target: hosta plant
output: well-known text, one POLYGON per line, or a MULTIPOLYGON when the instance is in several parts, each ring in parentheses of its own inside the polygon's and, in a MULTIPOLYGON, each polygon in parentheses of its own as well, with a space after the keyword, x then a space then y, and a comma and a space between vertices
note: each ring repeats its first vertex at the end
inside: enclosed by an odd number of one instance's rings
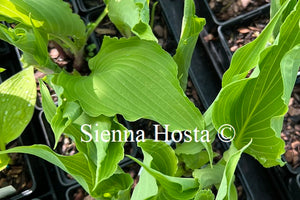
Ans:
POLYGON ((159 46, 149 24, 149 0, 105 0, 106 8, 95 22, 85 25, 78 15, 72 13, 67 4, 60 0, 0 0, 0 20, 7 23, 0 26, 0 39, 10 43, 22 51, 23 70, 0 85, 0 133, 1 167, 5 167, 9 160, 7 153, 18 152, 36 155, 58 166, 71 175, 89 194, 97 199, 179 199, 237 199, 237 194, 234 184, 234 172, 240 157, 243 152, 253 156, 265 167, 284 165, 280 158, 284 151, 284 143, 280 138, 280 131, 300 62, 300 33, 299 29, 300 11, 300 3, 295 0, 283 1, 272 1, 271 21, 257 39, 241 48, 234 54, 228 71, 224 74, 220 93, 207 111, 203 115, 184 94, 193 49, 206 20, 195 16, 194 1, 184 0, 184 13, 180 41, 173 57, 159 46), (71 156, 63 156, 56 153, 48 146, 37 144, 30 146, 21 146, 6 150, 6 144, 20 136, 32 117, 36 96, 36 88, 33 73, 35 68, 47 74, 46 78, 40 81, 42 96, 42 103, 46 118, 54 133, 56 143, 63 132, 75 141, 78 153, 71 156), (143 161, 130 157, 143 167, 139 182, 131 193, 133 181, 117 164, 124 158, 124 145, 131 132, 118 122, 116 115, 122 115, 127 121, 133 121, 143 118, 155 121, 171 133, 171 138, 177 142, 175 150, 164 141, 144 138, 141 130, 136 138, 144 154, 143 161), (98 53, 85 64, 84 52, 89 37, 106 14, 124 37, 116 38, 105 37, 98 53), (72 58, 70 70, 61 69, 49 56, 47 45, 54 42, 60 51, 72 58), (215 163, 213 159, 216 154, 212 149, 212 144, 218 132, 221 136, 232 140, 230 147, 223 155, 222 159, 215 163), (44 81, 52 87, 58 96, 57 105, 53 102, 44 81), (215 194, 211 191, 212 185, 219 190, 215 194), (253 69, 253 73, 248 78, 247 73, 253 69))

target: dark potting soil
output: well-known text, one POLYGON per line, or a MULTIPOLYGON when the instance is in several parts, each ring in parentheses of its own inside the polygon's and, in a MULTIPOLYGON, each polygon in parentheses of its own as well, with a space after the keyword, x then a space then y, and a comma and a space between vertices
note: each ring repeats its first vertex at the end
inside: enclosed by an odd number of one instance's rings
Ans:
MULTIPOLYGON (((173 37, 168 30, 167 24, 164 19, 161 8, 159 4, 155 7, 155 15, 154 19, 153 32, 156 37, 157 37, 158 41, 158 42, 162 47, 162 48, 168 52, 172 55, 176 54, 176 50, 177 44, 173 37)), ((95 30, 96 36, 100 40, 100 44, 103 39, 104 35, 107 35, 111 37, 118 37, 118 38, 122 37, 121 33, 119 32, 115 26, 110 20, 108 16, 107 15, 95 30)), ((94 11, 96 12, 94 13, 89 16, 89 20, 91 21, 95 21, 100 14, 102 12, 98 12, 94 11)), ((151 0, 149 5, 150 9, 150 13, 151 11, 153 6, 153 2, 151 0)))
POLYGON ((234 27, 229 29, 225 29, 224 32, 226 38, 228 42, 228 46, 229 46, 231 52, 234 52, 239 48, 252 41, 258 37, 268 23, 270 19, 266 16, 261 16, 256 18, 248 24, 247 25, 239 26, 234 27), (234 32, 231 31, 234 30, 234 32))
MULTIPOLYGON (((10 163, 7 167, 7 168, 1 171, 0 172, 0 188, 2 188, 11 185, 16 189, 16 193, 20 193, 25 190, 28 189, 32 188, 32 184, 33 184, 32 180, 30 177, 25 160, 23 154, 16 153, 12 153, 8 155, 11 159, 10 163)), ((18 145, 18 141, 14 141, 8 145, 7 144, 7 148, 12 148, 18 145)))
MULTIPOLYGON (((154 19, 153 27, 152 29, 154 34, 157 38, 159 43, 165 51, 169 52, 169 54, 173 56, 176 53, 177 43, 174 38, 172 34, 170 33, 169 28, 164 18, 162 9, 159 3, 158 3, 155 8, 155 12, 154 19)), ((153 1, 150 1, 149 8, 150 6, 150 12, 152 12, 153 6, 153 1)))
POLYGON ((78 188, 74 188, 74 189, 70 191, 69 195, 69 199, 72 200, 96 200, 87 194, 89 193, 85 192, 85 190, 81 187, 79 186, 78 188))
POLYGON ((141 166, 139 165, 135 162, 131 162, 131 163, 126 165, 123 167, 122 168, 126 174, 127 173, 130 174, 130 175, 134 181, 132 186, 131 193, 132 193, 139 180, 139 173, 141 166))
POLYGON ((292 96, 289 102, 289 109, 287 114, 285 115, 283 127, 281 134, 281 138, 284 140, 286 145, 285 148, 286 151, 284 155, 286 160, 294 169, 300 167, 300 86, 296 84, 293 91, 292 96))
MULTIPOLYGON (((99 37, 101 42, 102 42, 104 35, 112 37, 116 37, 120 38, 122 37, 121 33, 117 30, 116 26, 111 22, 108 16, 106 16, 95 30, 96 36, 98 39, 99 37)), ((97 15, 92 15, 90 20, 93 21, 95 21, 99 15, 100 13, 97 12, 97 15)))
POLYGON ((225 21, 229 19, 233 18, 237 16, 248 12, 254 10, 259 7, 270 2, 270 0, 254 0, 256 1, 250 0, 207 0, 209 4, 209 6, 220 22, 221 21, 225 21))
MULTIPOLYGON (((37 87, 37 101, 36 103, 37 107, 41 109, 42 107, 42 97, 40 89, 39 80, 40 79, 41 79, 47 74, 45 74, 42 72, 35 70, 34 74, 37 87)), ((46 85, 54 102, 57 102, 58 100, 57 96, 54 90, 47 84, 46 85)))

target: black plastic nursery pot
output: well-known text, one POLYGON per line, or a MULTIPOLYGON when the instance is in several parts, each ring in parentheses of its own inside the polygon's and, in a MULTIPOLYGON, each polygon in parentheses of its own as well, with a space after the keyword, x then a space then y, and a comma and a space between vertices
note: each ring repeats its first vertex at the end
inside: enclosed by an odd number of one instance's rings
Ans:
MULTIPOLYGON (((23 161, 21 165, 18 163, 13 164, 8 166, 6 170, 11 170, 12 173, 9 181, 13 181, 13 186, 14 184, 21 185, 26 185, 22 189, 11 193, 6 193, 4 188, 8 189, 13 187, 7 185, 7 186, 0 188, 0 199, 21 200, 44 199, 42 200, 51 199, 56 200, 55 193, 47 170, 44 161, 34 156, 29 155, 25 154, 11 154, 11 155, 19 157, 21 156, 23 161), (21 176, 21 179, 18 179, 17 176, 21 176), (23 182, 18 182, 20 180, 23 182)), ((22 134, 16 141, 11 143, 16 143, 19 145, 32 145, 34 140, 36 139, 35 136, 37 134, 36 130, 35 121, 33 120, 28 126, 22 134)), ((1 177, 2 177, 3 170, 1 173, 1 177)), ((1 178, 1 182, 2 181, 5 180, 1 178)))
MULTIPOLYGON (((197 89, 198 94, 206 109, 211 103, 220 89, 220 79, 225 71, 229 66, 232 54, 229 49, 227 41, 223 41, 224 37, 221 31, 228 26, 230 27, 236 24, 244 24, 252 20, 254 16, 268 15, 269 9, 269 4, 265 5, 257 9, 222 23, 215 20, 215 17, 212 13, 211 9, 204 5, 203 1, 196 1, 196 11, 198 16, 205 17, 206 21, 206 25, 200 36, 199 41, 194 52, 200 61, 198 62, 192 61, 190 73, 191 78, 197 89), (208 56, 208 60, 213 60, 208 62, 201 62, 202 57, 198 56, 199 49, 205 52, 208 56), (206 87, 209 88, 209 93, 205 93, 206 87), (210 34, 214 34, 214 38, 209 38, 210 34), (213 71, 213 75, 211 76, 207 75, 213 71), (202 81, 204 77, 205 82, 202 81)), ((275 174, 269 173, 270 171, 264 168, 253 158, 247 154, 243 154, 237 167, 236 173, 241 182, 246 194, 246 199, 290 199, 284 190, 278 184, 274 182, 272 178, 275 174)), ((183 2, 180 2, 169 0, 159 2, 163 8, 170 27, 178 42, 181 28, 180 22, 182 16, 183 2)))
MULTIPOLYGON (((269 9, 268 4, 259 9, 249 15, 245 15, 244 19, 236 19, 229 22, 224 25, 218 27, 218 31, 222 45, 226 52, 228 59, 230 60, 232 55, 236 48, 229 46, 230 40, 240 40, 244 41, 246 37, 252 34, 258 35, 262 28, 257 26, 267 25, 265 24, 268 22, 269 14, 269 9), (240 31, 237 30, 240 29, 240 31)), ((294 169, 290 163, 286 162, 286 157, 282 156, 283 161, 287 164, 282 168, 278 167, 268 170, 269 174, 273 181, 275 188, 278 188, 278 191, 280 191, 281 199, 288 199, 290 200, 297 199, 297 195, 299 196, 300 189, 296 187, 296 178, 297 174, 300 174, 300 167, 295 168, 294 169)), ((255 37, 251 38, 255 40, 255 37)))
POLYGON ((243 19, 245 15, 250 15, 255 14, 256 10, 268 5, 269 1, 268 0, 246 1, 246 5, 242 3, 242 1, 235 0, 231 1, 206 0, 202 1, 204 2, 205 6, 212 18, 215 24, 220 25, 225 25, 225 24, 235 20, 243 19))
POLYGON ((70 4, 70 8, 72 9, 74 13, 79 13, 79 10, 78 5, 77 5, 75 0, 63 0, 66 2, 70 4))
MULTIPOLYGON (((35 176, 34 176, 31 164, 27 155, 17 154, 10 154, 11 159, 14 163, 13 164, 9 164, 1 173, 0 171, 1 177, 0 199, 7 199, 5 198, 14 199, 20 199, 25 198, 31 194, 36 190, 36 183, 35 176), (20 180, 22 184, 18 184, 20 180)), ((22 143, 20 139, 19 141, 15 141, 13 142, 15 146, 15 144, 22 145, 22 143)))
POLYGON ((4 72, 0 73, 0 82, 2 82, 11 76, 15 74, 21 70, 21 66, 17 55, 15 49, 7 43, 3 41, 0 41, 0 57, 1 61, 0 62, 0 66, 5 69, 6 69, 4 72))
MULTIPOLYGON (((31 199, 38 198, 49 192, 50 192, 51 196, 52 197, 47 199, 55 199, 52 185, 49 178, 46 170, 44 161, 34 156, 29 155, 25 154, 10 154, 15 158, 19 158, 15 163, 11 163, 5 170, 1 172, 1 186, 0 199, 9 199, 13 200, 22 199, 31 199), (25 185, 15 192, 9 184, 18 185, 25 185), (11 195, 5 196, 3 190, 7 189, 11 189, 11 195), (4 179, 2 179, 4 174, 5 175, 4 179), (11 178, 6 179, 7 176, 11 178), (8 180, 8 183, 4 180, 8 180), (3 188, 9 186, 5 189, 3 188)), ((21 70, 21 66, 19 60, 18 52, 15 48, 8 44, 0 40, 0 66, 6 69, 4 72, 0 73, 0 83, 15 74, 21 70)), ((37 125, 37 112, 35 112, 29 124, 18 139, 8 144, 8 146, 23 145, 31 145, 39 142, 39 138, 35 137, 40 134, 38 133, 41 131, 37 125)))
POLYGON ((269 12, 270 8, 268 4, 262 7, 253 11, 254 12, 248 13, 243 15, 243 18, 236 18, 230 21, 225 24, 218 27, 218 32, 221 44, 225 50, 228 60, 230 60, 234 51, 238 48, 255 39, 260 33, 263 29, 265 25, 269 22, 269 12))
MULTIPOLYGON (((193 55, 189 72, 189 75, 195 87, 199 97, 205 109, 207 109, 214 100, 218 93, 221 88, 221 82, 218 73, 215 68, 214 64, 210 58, 210 53, 205 50, 205 47, 202 42, 198 39, 193 55)), ((177 43, 179 42, 181 29, 181 24, 183 13, 183 1, 165 0, 160 2, 168 27, 174 38, 177 43)))
POLYGON ((90 12, 96 9, 100 9, 99 8, 104 6, 105 5, 103 1, 104 0, 74 0, 72 1, 76 1, 78 5, 79 9, 79 11, 85 14, 90 12))

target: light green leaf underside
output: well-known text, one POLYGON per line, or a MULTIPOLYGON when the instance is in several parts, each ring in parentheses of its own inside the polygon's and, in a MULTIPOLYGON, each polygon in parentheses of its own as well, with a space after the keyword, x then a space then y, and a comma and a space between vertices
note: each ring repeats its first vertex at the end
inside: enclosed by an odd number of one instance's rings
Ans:
POLYGON ((163 189, 165 194, 161 193, 155 194, 158 195, 166 195, 178 200, 185 199, 191 199, 196 193, 198 189, 198 185, 196 181, 194 179, 190 178, 185 178, 173 177, 165 175, 160 172, 155 170, 136 159, 136 158, 129 156, 129 157, 135 161, 140 165, 150 174, 156 179, 159 184, 159 187, 162 187, 161 190, 163 189))
POLYGON ((188 72, 190 65, 194 49, 195 46, 198 39, 199 34, 205 24, 205 19, 203 18, 198 18, 195 14, 195 8, 194 1, 192 0, 186 0, 185 2, 184 13, 182 24, 181 37, 178 46, 176 50, 176 54, 173 57, 178 66, 178 79, 180 80, 180 84, 183 90, 187 89, 186 88, 187 80, 188 76, 188 72))
POLYGON ((121 0, 123 1, 115 0, 107 0, 108 11, 108 15, 111 21, 115 24, 118 29, 124 36, 129 37, 132 35, 131 32, 138 36, 139 38, 147 40, 156 41, 157 40, 153 33, 149 24, 149 6, 147 0, 121 0))
POLYGON ((293 12, 285 21, 280 31, 280 36, 278 44, 268 48, 260 55, 259 67, 261 71, 258 77, 241 80, 228 85, 221 91, 215 102, 213 109, 213 121, 216 128, 223 124, 230 124, 236 129, 236 136, 233 142, 237 148, 241 148, 247 144, 253 138, 253 142, 245 152, 256 158, 262 164, 266 167, 270 167, 279 164, 283 164, 281 160, 281 154, 284 153, 284 141, 280 139, 280 127, 282 127, 283 117, 287 110, 287 102, 290 97, 291 91, 295 82, 297 71, 300 64, 297 55, 299 55, 299 49, 296 45, 300 43, 300 35, 299 24, 300 16, 299 1, 297 7, 297 11, 293 12), (283 79, 282 76, 289 79, 283 79))
POLYGON ((197 179, 200 185, 200 188, 203 189, 213 185, 218 185, 221 183, 222 177, 224 170, 225 167, 224 166, 220 164, 217 164, 213 166, 213 168, 208 167, 194 170, 193 175, 193 177, 197 179))
POLYGON ((151 161, 151 167, 155 170, 159 171, 165 175, 174 176, 177 170, 177 165, 178 161, 174 151, 169 145, 163 142, 157 142, 152 140, 148 140, 145 142, 139 142, 137 146, 141 147, 145 155, 143 156, 148 156, 153 158, 151 161))
POLYGON ((253 42, 247 44, 236 51, 233 56, 231 62, 229 69, 224 73, 222 82, 222 86, 224 87, 230 83, 234 81, 240 80, 245 78, 249 71, 253 68, 257 66, 259 59, 260 54, 266 47, 266 45, 270 37, 271 37, 276 24, 280 19, 281 21, 281 16, 286 7, 287 7, 288 3, 285 3, 276 14, 262 32, 253 42))
MULTIPOLYGON (((203 166, 209 162, 210 161, 209 154, 208 155, 207 151, 201 151, 201 152, 194 154, 182 154, 179 156, 180 160, 181 160, 185 163, 187 167, 194 170, 195 169, 197 169, 203 166)), ((213 156, 217 156, 218 154, 214 153, 213 156)))
POLYGON ((76 119, 81 115, 82 111, 80 107, 77 103, 73 102, 66 102, 64 101, 62 105, 59 106, 56 110, 56 112, 51 121, 51 126, 53 131, 55 135, 55 148, 59 140, 59 138, 66 128, 76 119))
MULTIPOLYGON (((145 197, 153 199, 165 199, 164 196, 170 197, 174 199, 190 199, 194 196, 198 189, 197 181, 191 178, 181 178, 173 176, 177 169, 177 160, 174 151, 166 143, 162 142, 155 142, 151 140, 147 140, 144 142, 140 142, 139 145, 142 148, 144 156, 144 161, 143 163, 136 159, 130 156, 129 157, 135 161, 143 167, 146 172, 143 172, 142 183, 145 184, 154 184, 154 185, 149 185, 149 189, 144 193, 150 196, 142 195, 145 197), (157 182, 155 186, 155 184, 154 177, 157 182), (166 155, 170 155, 169 159, 166 155), (149 176, 151 174, 152 178, 149 176)), ((144 187, 138 185, 139 191, 135 192, 139 194, 148 187, 143 186, 144 187)), ((133 196, 137 197, 135 193, 133 196)))
POLYGON ((151 175, 145 170, 142 170, 141 174, 140 175, 139 181, 134 190, 132 195, 131 200, 141 200, 155 198, 153 197, 158 196, 158 186, 155 178, 151 175))
POLYGON ((105 37, 100 52, 88 62, 92 72, 89 76, 83 77, 70 75, 64 72, 59 74, 56 80, 56 84, 60 85, 64 85, 66 98, 72 100, 78 100, 84 111, 91 116, 97 116, 101 114, 108 116, 113 116, 116 114, 122 114, 128 121, 134 121, 140 118, 148 118, 163 124, 170 124, 169 130, 187 130, 185 129, 193 130, 196 126, 200 131, 204 125, 202 116, 198 109, 193 105, 185 95, 178 82, 176 64, 167 52, 163 51, 157 43, 148 41, 141 40, 135 37, 128 39, 119 39, 105 37))
MULTIPOLYGON (((111 190, 116 191, 113 195, 117 195, 118 191, 111 187, 105 186, 109 191, 104 190, 104 184, 115 181, 114 174, 118 166, 118 164, 124 157, 124 147, 123 149, 124 142, 106 142, 101 140, 100 135, 98 141, 95 140, 96 136, 94 131, 98 131, 100 133, 104 130, 121 130, 122 132, 126 129, 122 125, 115 121, 115 119, 101 116, 94 118, 90 117, 83 113, 79 118, 65 129, 65 133, 73 138, 76 144, 76 148, 88 158, 90 171, 92 171, 91 176, 94 182, 92 186, 89 191, 90 194, 95 197, 100 197, 107 192, 111 193, 111 190), (83 133, 81 127, 82 124, 87 124, 91 125, 91 129, 85 129, 93 135, 93 140, 89 142, 82 142, 82 139, 87 140, 89 139, 83 133)), ((124 183, 121 181, 124 181, 129 184, 128 179, 125 175, 124 180, 120 178, 120 186, 124 191, 124 183)), ((118 176, 123 177, 123 174, 118 176)), ((117 138, 120 136, 115 136, 117 138)), ((124 141, 123 135, 122 137, 124 141)))
POLYGON ((83 44, 81 43, 85 41, 85 26, 79 15, 73 14, 71 8, 70 10, 69 4, 60 0, 2 0, 0 6, 0 20, 4 20, 9 19, 22 23, 28 26, 31 26, 29 15, 30 12, 34 26, 46 32, 54 35, 58 37, 64 37, 62 38, 72 37, 80 48, 83 44))
POLYGON ((0 104, 1 102, 0 111, 0 149, 3 150, 6 144, 19 137, 29 122, 33 114, 36 97, 36 85, 35 80, 33 74, 33 68, 32 67, 23 70, 10 78, 4 82, 0 86, 0 104))
POLYGON ((251 145, 252 141, 253 140, 249 140, 251 141, 239 150, 234 147, 233 143, 230 148, 227 152, 224 153, 224 157, 228 157, 229 159, 226 164, 221 183, 219 189, 216 199, 217 200, 223 200, 224 198, 227 200, 237 200, 237 194, 236 189, 234 183, 234 178, 235 180, 234 174, 235 170, 242 153, 251 145))
POLYGON ((130 200, 130 192, 133 181, 130 175, 126 173, 125 173, 120 170, 120 172, 117 172, 110 177, 109 179, 105 180, 99 184, 99 189, 98 187, 97 193, 101 194, 96 196, 103 197, 99 199, 101 199, 106 200, 105 195, 106 197, 109 193, 112 197, 111 200, 130 200))

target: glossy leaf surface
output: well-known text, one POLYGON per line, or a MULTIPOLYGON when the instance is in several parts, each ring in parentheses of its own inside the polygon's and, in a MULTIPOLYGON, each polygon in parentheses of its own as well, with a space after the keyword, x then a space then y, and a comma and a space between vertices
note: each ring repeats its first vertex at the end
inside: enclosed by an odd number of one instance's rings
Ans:
POLYGON ((197 126, 200 131, 204 124, 202 116, 200 112, 186 96, 180 86, 177 77, 177 68, 175 63, 168 53, 162 50, 160 46, 154 42, 141 40, 135 37, 128 39, 118 39, 105 37, 100 52, 88 62, 92 72, 89 76, 82 77, 68 74, 64 72, 59 74, 55 81, 57 85, 64 85, 64 96, 71 101, 78 100, 84 111, 91 116, 97 116, 101 114, 108 116, 113 116, 116 114, 122 114, 127 120, 132 121, 142 118, 147 118, 158 122, 163 125, 170 124, 169 130, 183 130, 187 129, 192 130, 197 126))
POLYGON ((290 97, 291 91, 295 82, 297 71, 300 64, 298 56, 299 54, 300 33, 299 29, 300 11, 300 5, 298 1, 296 10, 289 15, 281 28, 278 44, 265 49, 260 56, 259 66, 260 72, 258 76, 237 81, 230 84, 222 89, 214 104, 213 111, 213 120, 215 127, 219 127, 223 124, 230 124, 236 129, 236 135, 233 141, 236 147, 239 149, 246 145, 253 138, 253 142, 245 152, 256 158, 260 163, 266 167, 270 167, 278 164, 282 165, 281 156, 284 152, 284 141, 280 139, 280 130, 282 126, 284 114, 287 112, 287 102, 290 97))

